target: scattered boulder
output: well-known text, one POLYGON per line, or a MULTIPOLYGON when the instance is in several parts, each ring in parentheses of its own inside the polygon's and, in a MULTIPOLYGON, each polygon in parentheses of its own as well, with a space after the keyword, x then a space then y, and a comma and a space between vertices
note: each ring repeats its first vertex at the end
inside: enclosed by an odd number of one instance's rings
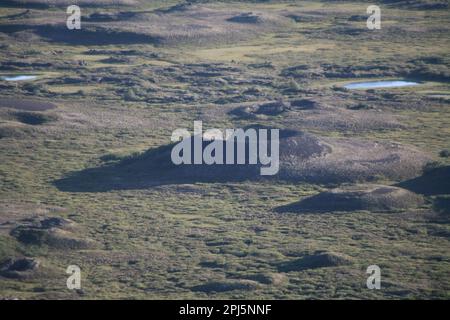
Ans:
POLYGON ((396 187, 372 184, 368 184, 362 185, 358 185, 346 186, 323 192, 295 203, 277 208, 277 212, 322 212, 345 211, 351 211, 364 210, 381 212, 403 210, 417 207, 423 203, 423 197, 404 189, 396 187))
POLYGON ((304 256, 302 258, 280 264, 277 268, 282 272, 301 271, 303 270, 321 268, 342 266, 345 265, 350 265, 353 263, 352 258, 345 255, 331 252, 318 252, 313 254, 304 256))
POLYGON ((10 258, 0 264, 0 275, 4 277, 18 279, 22 279, 31 277, 40 266, 40 261, 36 259, 32 258, 20 258, 16 259, 10 258))

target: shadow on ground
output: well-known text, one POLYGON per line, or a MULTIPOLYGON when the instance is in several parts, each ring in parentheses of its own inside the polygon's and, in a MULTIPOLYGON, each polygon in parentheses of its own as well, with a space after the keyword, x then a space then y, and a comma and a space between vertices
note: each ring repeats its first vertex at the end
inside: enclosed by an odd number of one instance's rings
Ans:
POLYGON ((105 165, 101 167, 88 169, 73 173, 66 177, 55 181, 54 184, 59 190, 70 192, 105 192, 113 190, 121 190, 142 189, 154 187, 162 185, 179 184, 201 182, 233 182, 242 181, 258 174, 256 166, 242 165, 201 165, 177 166, 173 164, 170 157, 171 153, 172 145, 167 145, 150 150, 139 156, 126 159, 114 164, 105 165), (194 173, 198 171, 198 176, 194 173))
POLYGON ((396 186, 412 191, 416 193, 421 194, 428 196, 446 194, 450 194, 450 166, 443 166, 431 170, 427 170, 423 175, 416 178, 401 182, 396 186))

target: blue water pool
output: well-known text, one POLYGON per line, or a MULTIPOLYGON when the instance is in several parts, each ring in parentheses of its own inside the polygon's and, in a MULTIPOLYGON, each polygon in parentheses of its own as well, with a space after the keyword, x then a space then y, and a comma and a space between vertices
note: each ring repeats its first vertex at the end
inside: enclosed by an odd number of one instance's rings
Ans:
POLYGON ((9 76, 0 76, 1 81, 2 80, 9 81, 22 81, 33 80, 37 79, 37 76, 33 75, 13 75, 9 76))
POLYGON ((413 86, 417 85, 420 83, 410 81, 398 80, 387 80, 385 81, 379 81, 359 82, 351 83, 344 86, 345 88, 350 89, 363 89, 384 88, 398 87, 413 86))

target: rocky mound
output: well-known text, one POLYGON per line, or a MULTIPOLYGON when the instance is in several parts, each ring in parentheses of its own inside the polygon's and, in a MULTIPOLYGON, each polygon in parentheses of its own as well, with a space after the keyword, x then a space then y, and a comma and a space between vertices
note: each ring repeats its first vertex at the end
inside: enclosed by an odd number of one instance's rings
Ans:
POLYGON ((296 156, 297 152, 302 149, 301 145, 295 144, 295 139, 291 140, 291 144, 280 142, 280 171, 279 175, 285 179, 297 179, 314 182, 328 183, 332 182, 337 183, 375 180, 380 177, 385 177, 394 180, 400 180, 416 176, 421 173, 424 166, 432 159, 428 156, 415 148, 384 141, 374 141, 351 138, 320 138, 320 144, 329 148, 329 152, 319 157, 313 157, 306 159, 302 159, 296 156), (292 149, 287 148, 292 145, 292 149))
POLYGON ((22 258, 16 259, 10 258, 0 264, 0 275, 4 277, 18 279, 22 279, 31 277, 40 266, 40 261, 32 258, 22 258))
POLYGON ((276 211, 283 212, 319 212, 342 211, 355 211, 359 210, 378 211, 392 211, 403 210, 417 207, 423 203, 423 197, 404 189, 396 187, 372 184, 356 185, 342 187, 323 192, 287 206, 279 207, 276 211))
MULTIPOLYGON (((171 159, 172 144, 153 149, 137 157, 131 157, 121 162, 99 168, 89 169, 74 174, 67 178, 56 181, 55 185, 62 190, 98 191, 102 190, 143 188, 163 184, 205 182, 218 182, 252 180, 269 179, 276 179, 296 182, 303 181, 315 183, 338 183, 362 181, 371 181, 384 177, 394 180, 402 180, 419 175, 425 165, 430 159, 427 155, 413 148, 394 143, 356 139, 332 138, 323 138, 307 133, 291 130, 281 130, 279 142, 279 171, 273 176, 261 176, 261 169, 263 165, 259 162, 255 164, 249 164, 249 145, 247 140, 244 146, 245 150, 245 164, 224 164, 198 165, 188 164, 174 165, 171 159)), ((226 140, 220 140, 217 142, 225 150, 226 140)), ((203 141, 203 151, 209 144, 213 141, 203 141)), ((194 153, 191 149, 191 163, 194 153)), ((191 148, 195 145, 191 142, 191 148)))
MULTIPOLYGON (((306 161, 321 157, 331 152, 330 146, 322 143, 317 137, 306 133, 289 130, 282 130, 280 133, 280 172, 276 177, 283 179, 295 179, 298 177, 290 177, 285 173, 291 173, 292 171, 287 165, 294 160, 302 163, 306 161), (286 172, 283 171, 286 166, 286 172)), ((226 165, 183 165, 174 167, 173 173, 180 179, 191 180, 192 178, 207 181, 212 181, 228 179, 233 179, 237 181, 252 179, 257 179, 261 177, 260 173, 261 165, 247 165, 230 164, 226 165)), ((245 146, 246 151, 245 162, 249 164, 249 147, 247 142, 245 146)), ((204 146, 209 145, 210 141, 205 141, 204 146)), ((225 140, 222 145, 225 145, 225 140)), ((226 152, 224 156, 226 159, 226 152)))
POLYGON ((34 245, 46 245, 50 247, 61 249, 84 249, 91 248, 95 246, 92 240, 79 237, 76 233, 76 227, 74 222, 66 219, 55 217, 54 217, 41 220, 37 223, 33 221, 29 224, 24 224, 17 227, 12 230, 11 233, 17 240, 25 244, 34 245))
POLYGON ((318 252, 313 254, 304 256, 302 258, 280 264, 278 267, 279 271, 283 272, 300 271, 310 269, 342 266, 345 265, 350 265, 353 263, 352 258, 345 255, 331 252, 318 252))

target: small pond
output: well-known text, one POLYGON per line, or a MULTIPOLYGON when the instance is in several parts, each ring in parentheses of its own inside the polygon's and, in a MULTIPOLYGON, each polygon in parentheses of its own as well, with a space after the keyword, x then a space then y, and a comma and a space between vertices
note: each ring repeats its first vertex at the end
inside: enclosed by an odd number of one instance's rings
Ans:
POLYGON ((412 86, 418 85, 421 83, 416 82, 401 80, 387 80, 385 81, 378 81, 360 82, 356 82, 345 85, 344 87, 348 89, 364 89, 385 88, 399 87, 412 86))
POLYGON ((0 76, 0 79, 6 81, 21 81, 34 80, 38 78, 38 76, 34 75, 3 75, 5 76, 0 76))

